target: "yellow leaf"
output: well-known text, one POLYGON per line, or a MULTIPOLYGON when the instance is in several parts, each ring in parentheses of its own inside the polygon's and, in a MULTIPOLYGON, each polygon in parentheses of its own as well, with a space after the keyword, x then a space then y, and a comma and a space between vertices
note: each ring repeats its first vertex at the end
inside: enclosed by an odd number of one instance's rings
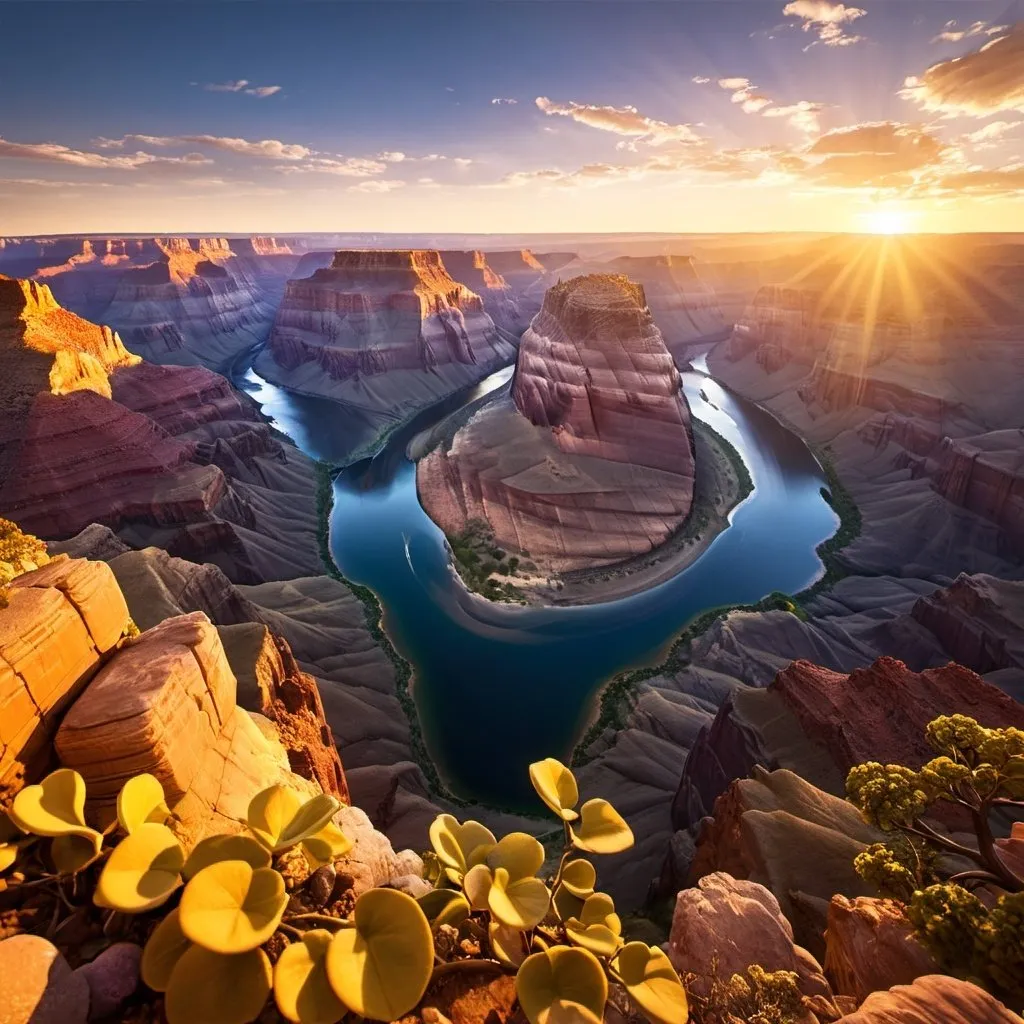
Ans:
POLYGON ((598 1022, 602 1020, 608 992, 608 985, 604 970, 594 955, 585 949, 558 946, 551 949, 533 954, 524 961, 516 976, 516 990, 522 1008, 531 1024, 567 1024, 571 1020, 576 1024, 598 1022))
POLYGON ((574 809, 579 799, 578 787, 574 776, 570 769, 556 759, 548 758, 529 765, 530 779, 536 791, 546 805, 564 821, 570 822, 576 820, 577 814, 574 809))
POLYGON ((461 824, 450 814, 441 814, 432 822, 429 832, 432 847, 450 879, 457 884, 461 884, 462 878, 468 869, 481 862, 496 841, 494 835, 484 825, 472 820, 461 824))
POLYGON ((621 979, 631 998, 654 1024, 685 1024, 688 1018, 688 1007, 686 993, 668 957, 660 948, 647 946, 644 942, 630 942, 621 949, 612 966, 621 979))
POLYGON ((433 969, 434 949, 430 926, 421 908, 410 896, 393 889, 378 888, 369 890, 360 896, 356 903, 352 919, 354 927, 345 928, 335 934, 327 954, 327 972, 332 988, 343 1004, 357 1013, 374 1020, 391 1021, 407 1013, 417 1005, 426 990, 433 969))
POLYGON ((268 849, 252 837, 243 835, 214 835, 202 840, 195 846, 184 865, 183 875, 187 881, 204 868, 221 861, 238 860, 247 862, 254 868, 265 868, 270 866, 272 857, 268 849))
POLYGON ((70 769, 60 769, 51 773, 38 784, 25 787, 16 795, 9 813, 12 821, 24 832, 50 837, 72 834, 90 836, 94 831, 86 825, 84 815, 86 792, 85 781, 79 773, 70 769))
POLYGON ((165 801, 163 788, 160 782, 151 774, 144 773, 133 777, 126 782, 119 793, 117 801, 117 820, 124 833, 130 833, 141 824, 148 821, 164 824, 170 813, 165 801))
POLYGON ((485 862, 493 871, 499 867, 505 868, 513 881, 536 875, 543 864, 545 855, 543 846, 537 839, 525 833, 517 832, 506 835, 486 854, 485 862))
POLYGON ((191 946, 191 942, 180 929, 180 910, 176 908, 165 917, 151 934, 144 949, 141 961, 141 978, 147 986, 157 992, 166 992, 173 971, 178 961, 191 946))
POLYGON ((266 847, 274 852, 287 849, 314 835, 326 826, 340 805, 336 799, 325 794, 319 794, 305 801, 294 791, 283 786, 275 785, 262 791, 253 798, 248 808, 247 821, 249 828, 266 847))
POLYGON ((469 916, 471 908, 469 903, 463 893, 453 889, 433 889, 417 899, 419 905, 428 919, 435 928, 442 924, 456 926, 469 916))
POLYGON ((575 847, 588 852, 602 854, 612 854, 621 852, 633 846, 634 838, 631 830, 626 822, 606 800, 598 798, 587 801, 581 808, 579 826, 570 830, 575 847))
POLYGON ((275 966, 273 979, 275 999, 279 1011, 287 1020, 301 1024, 335 1024, 347 1011, 331 988, 326 971, 326 954, 333 937, 331 932, 323 928, 304 932, 302 941, 292 943, 282 952, 275 966))
POLYGON ((329 821, 326 826, 317 833, 302 841, 301 845, 303 853, 311 869, 314 870, 343 856, 352 848, 353 843, 338 826, 329 821))
POLYGON ((171 974, 164 1002, 164 1011, 169 1024, 247 1024, 258 1017, 271 991, 272 971, 270 961, 262 949, 256 949, 233 955, 223 955, 194 944, 180 957, 171 974))
POLYGON ((533 876, 511 882, 508 872, 503 868, 498 868, 494 873, 487 899, 487 907, 500 924, 525 931, 536 927, 547 914, 550 904, 550 893, 542 880, 533 876))
POLYGON ((563 870, 560 881, 571 894, 584 900, 593 893, 596 880, 596 870, 588 860, 581 858, 568 861, 563 870))
POLYGON ((202 869, 188 882, 182 895, 180 906, 182 931, 192 941, 212 951, 223 954, 235 954, 254 949, 270 938, 279 924, 288 901, 283 877, 273 868, 253 868, 247 861, 234 860, 217 862, 202 869))
POLYGON ((502 925, 495 921, 490 921, 488 928, 488 936, 493 953, 498 960, 510 966, 519 967, 525 959, 527 954, 524 944, 524 933, 519 930, 502 925))
POLYGON ((158 907, 167 900, 180 883, 180 875, 184 862, 184 853, 175 836, 165 825, 144 822, 114 848, 101 873, 94 896, 94 901, 97 905, 130 913, 141 913, 158 907))
POLYGON ((50 855, 58 874, 72 874, 80 871, 92 864, 99 856, 102 850, 103 836, 96 831, 89 836, 70 834, 54 837, 50 847, 50 855))

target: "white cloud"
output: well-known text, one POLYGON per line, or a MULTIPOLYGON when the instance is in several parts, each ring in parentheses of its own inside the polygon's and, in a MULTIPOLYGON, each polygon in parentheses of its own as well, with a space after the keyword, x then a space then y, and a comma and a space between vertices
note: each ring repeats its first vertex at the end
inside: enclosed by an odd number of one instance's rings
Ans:
POLYGON ((386 193, 405 186, 405 182, 400 180, 381 180, 379 179, 361 182, 357 185, 349 186, 348 191, 352 191, 364 193, 386 193))
POLYGON ((1012 121, 998 120, 988 124, 977 130, 967 134, 963 137, 964 141, 978 148, 992 148, 1007 134, 1015 129, 1024 125, 1024 121, 1012 121))
POLYGON ((260 98, 264 98, 274 95, 282 89, 281 85, 253 86, 246 78, 219 83, 207 83, 203 85, 203 90, 212 92, 243 93, 260 98))
POLYGON ((711 80, 709 77, 697 75, 692 77, 691 81, 696 84, 701 85, 708 84, 711 80))
POLYGON ((770 98, 757 92, 748 78, 724 78, 718 80, 718 85, 722 88, 731 92, 731 102, 740 105, 745 113, 759 113, 774 102, 770 98))
POLYGON ((493 105, 516 105, 519 101, 514 98, 492 98, 490 102, 493 105))
POLYGON ((405 161, 407 158, 406 154, 400 151, 384 151, 377 155, 379 159, 387 163, 399 163, 405 161))
POLYGON ((993 36, 1006 31, 1009 26, 994 26, 984 21, 977 21, 964 28, 958 28, 956 19, 946 22, 944 30, 933 38, 931 42, 958 42, 966 38, 982 35, 993 36))
POLYGON ((382 173, 386 170, 388 165, 380 160, 352 157, 337 157, 315 156, 301 163, 280 165, 276 168, 279 172, 288 174, 305 173, 324 173, 338 176, 363 178, 382 173))
POLYGON ((563 116, 594 128, 633 138, 636 141, 655 146, 673 141, 694 143, 699 141, 699 137, 688 124, 672 124, 641 115, 636 107, 630 106, 619 107, 582 104, 571 101, 567 103, 557 103, 545 97, 538 97, 535 102, 538 108, 547 115, 563 116))
MULTIPOLYGON (((802 20, 802 29, 806 32, 815 31, 818 37, 817 41, 829 47, 845 47, 864 40, 864 36, 846 33, 845 26, 866 15, 866 11, 856 7, 848 7, 842 3, 834 3, 829 0, 792 0, 783 9, 783 15, 790 17, 796 17, 802 20)), ((812 43, 806 49, 816 44, 812 43)))
POLYGON ((84 168, 101 169, 132 170, 147 166, 161 166, 166 167, 188 165, 193 166, 213 163, 209 159, 195 152, 176 157, 162 157, 140 151, 133 154, 111 156, 75 149, 56 143, 17 143, 0 138, 0 158, 23 159, 68 164, 84 168))
POLYGON ((820 130, 818 115, 826 108, 824 104, 803 100, 789 105, 777 106, 772 99, 761 92, 747 78, 739 77, 718 79, 719 87, 731 93, 731 102, 740 106, 744 112, 753 114, 758 113, 769 118, 784 118, 793 126, 808 134, 817 134, 820 130))
POLYGON ((272 139, 253 141, 235 137, 203 135, 156 136, 137 134, 125 135, 121 140, 107 139, 97 140, 96 144, 106 148, 119 148, 129 141, 133 141, 155 146, 168 147, 184 145, 199 145, 247 156, 274 160, 297 161, 305 159, 313 155, 314 151, 308 147, 297 144, 290 144, 272 139))

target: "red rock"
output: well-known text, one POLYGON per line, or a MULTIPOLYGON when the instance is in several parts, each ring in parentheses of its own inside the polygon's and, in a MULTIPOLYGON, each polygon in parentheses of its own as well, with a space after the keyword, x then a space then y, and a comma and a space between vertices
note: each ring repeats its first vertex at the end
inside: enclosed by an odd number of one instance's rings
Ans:
POLYGON ((447 534, 459 534, 471 519, 486 520, 501 548, 528 553, 543 571, 562 571, 611 563, 650 551, 682 524, 689 512, 693 493, 694 458, 688 405, 681 391, 679 374, 645 305, 642 289, 622 276, 577 277, 548 291, 544 307, 522 339, 511 396, 500 392, 457 432, 451 444, 439 445, 417 464, 417 484, 424 507, 447 534))
POLYGON ((911 983, 918 978, 938 971, 935 960, 919 942, 901 904, 895 900, 860 897, 851 900, 836 894, 829 905, 826 939, 825 972, 837 994, 853 996, 859 1005, 873 992, 911 983))
POLYGON ((986 727, 1024 726, 1024 707, 970 670, 954 663, 916 674, 895 658, 881 657, 867 668, 853 670, 849 675, 833 672, 805 661, 796 661, 778 674, 768 690, 779 695, 796 716, 809 737, 824 745, 844 775, 852 766, 868 761, 907 764, 916 768, 935 755, 924 738, 925 725, 938 716, 959 713, 973 717, 986 727))
POLYGON ((1020 1017, 1011 1011, 994 997, 971 983, 943 975, 931 975, 918 979, 911 985, 899 985, 890 990, 871 994, 856 1012, 842 1017, 837 1024, 1020 1024, 1020 1017))
POLYGON ((497 325, 516 334, 520 330, 521 314, 512 290, 503 277, 488 265, 487 254, 480 251, 442 250, 440 255, 445 268, 452 278, 480 296, 487 312, 497 325))

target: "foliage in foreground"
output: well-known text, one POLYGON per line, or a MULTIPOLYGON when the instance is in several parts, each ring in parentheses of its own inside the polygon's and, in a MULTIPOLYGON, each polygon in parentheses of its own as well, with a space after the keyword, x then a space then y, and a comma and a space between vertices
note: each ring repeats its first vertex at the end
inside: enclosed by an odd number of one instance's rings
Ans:
POLYGON ((13 521, 0 517, 0 609, 7 606, 6 585, 13 579, 22 574, 38 568, 50 562, 45 543, 32 535, 24 532, 13 521))
POLYGON ((426 857, 435 887, 418 901, 390 887, 370 889, 344 911, 310 912, 301 890, 352 846, 333 820, 339 801, 322 793, 308 798, 282 786, 269 787, 251 800, 242 833, 209 836, 186 854, 174 831, 175 820, 158 779, 146 774, 129 779, 118 796, 115 820, 102 832, 88 825, 85 815, 86 785, 78 772, 62 768, 16 795, 0 845, 0 871, 18 867, 3 883, 7 887, 50 885, 63 902, 83 891, 111 918, 117 913, 145 919, 148 932, 140 970, 143 982, 162 995, 168 1024, 246 1024, 260 1015, 271 993, 282 1017, 299 1024, 332 1024, 349 1014, 389 1022, 416 1008, 433 980, 452 970, 515 974, 517 1000, 531 1024, 597 1024, 609 1003, 641 1011, 655 1024, 682 1024, 688 1017, 686 994, 664 951, 641 942, 624 942, 612 898, 595 890, 596 871, 584 854, 621 853, 634 843, 630 828, 607 801, 593 798, 580 807, 576 780, 565 766, 550 758, 529 768, 536 791, 564 825, 565 848, 553 874, 543 879, 544 849, 533 836, 514 832, 498 841, 481 823, 440 815, 429 829, 433 852, 426 857))
POLYGON ((1016 728, 988 729, 965 715, 935 718, 926 728, 926 738, 936 756, 919 770, 900 765, 871 762, 853 768, 847 778, 847 795, 869 822, 894 835, 893 841, 871 846, 855 859, 856 871, 886 894, 905 901, 907 915, 920 939, 946 972, 975 981, 1016 1006, 1024 1002, 1024 879, 1001 854, 990 821, 999 811, 1024 811, 1024 731, 1016 728), (952 838, 924 819, 942 807, 957 808, 969 821, 976 837, 973 846, 952 838))

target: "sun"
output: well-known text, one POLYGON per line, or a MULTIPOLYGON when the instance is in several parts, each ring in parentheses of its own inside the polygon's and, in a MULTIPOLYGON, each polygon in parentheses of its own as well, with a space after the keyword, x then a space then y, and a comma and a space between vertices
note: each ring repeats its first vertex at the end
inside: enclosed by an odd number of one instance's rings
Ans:
POLYGON ((879 207, 862 214, 861 218, 868 232, 881 235, 896 235, 903 234, 909 231, 911 227, 911 215, 906 211, 898 208, 888 207, 879 207))

